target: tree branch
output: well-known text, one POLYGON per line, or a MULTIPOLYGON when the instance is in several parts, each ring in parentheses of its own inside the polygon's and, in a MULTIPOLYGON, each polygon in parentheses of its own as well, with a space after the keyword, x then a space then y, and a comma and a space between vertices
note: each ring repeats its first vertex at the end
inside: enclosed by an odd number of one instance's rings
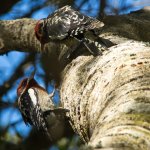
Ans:
POLYGON ((0 21, 0 30, 1 34, 0 35, 0 53, 5 53, 8 51, 16 50, 26 52, 38 51, 40 48, 40 46, 38 42, 35 38, 34 33, 34 28, 36 21, 31 19, 16 19, 18 20, 0 21))
POLYGON ((142 11, 135 12, 133 13, 128 15, 114 16, 108 16, 103 20, 106 25, 105 28, 104 32, 107 33, 113 33, 113 35, 119 35, 119 36, 140 41, 150 42, 150 27, 149 29, 150 23, 150 11, 145 12, 144 10, 142 11))
MULTIPOLYGON (((55 55, 56 59, 60 60, 65 62, 66 66, 62 73, 62 77, 60 93, 61 100, 63 107, 70 110, 69 117, 70 117, 70 121, 73 127, 84 141, 94 148, 114 148, 121 149, 125 148, 132 149, 150 149, 149 142, 150 144, 150 107, 149 103, 150 97, 150 53, 149 39, 150 35, 149 28, 150 25, 149 12, 145 13, 143 12, 139 14, 122 15, 124 16, 105 17, 104 21, 106 25, 102 31, 101 36, 117 44, 114 46, 109 48, 109 51, 104 52, 103 56, 94 57, 92 56, 80 56, 76 58, 71 62, 67 62, 63 56, 66 51, 66 47, 62 47, 60 46, 58 50, 54 49, 55 43, 47 43, 45 50, 51 53, 51 56, 55 55)), ((0 54, 4 53, 13 49, 17 49, 19 51, 26 51, 31 52, 40 50, 40 46, 34 35, 34 28, 36 21, 31 19, 19 19, 21 20, 7 21, 0 21, 0 54)))
POLYGON ((66 69, 64 73, 61 89, 61 99, 65 108, 70 110, 70 115, 73 121, 73 125, 75 129, 83 139, 84 141, 89 142, 92 147, 103 148, 117 147, 121 148, 123 145, 136 147, 136 145, 140 145, 140 148, 145 147, 148 149, 149 145, 147 141, 150 141, 150 130, 149 126, 150 108, 149 104, 150 96, 150 58, 149 47, 144 44, 138 42, 128 41, 128 42, 112 47, 109 52, 105 53, 102 57, 100 56, 96 58, 91 56, 87 57, 83 56, 79 57, 70 64, 66 69))
MULTIPOLYGON (((41 52, 41 48, 40 43, 36 38, 35 36, 34 29, 35 25, 37 22, 36 20, 30 19, 24 18, 26 19, 20 19, 5 21, 0 20, 0 55, 4 54, 10 51, 16 50, 22 52, 41 52)), ((63 58, 65 50, 63 45, 61 46, 57 43, 58 44, 53 43, 49 42, 51 43, 45 44, 45 46, 43 52, 48 52, 52 57, 56 58, 55 62, 59 57, 59 60, 62 62, 60 63, 63 67, 64 66, 62 58, 63 58)))
MULTIPOLYGON (((32 19, 30 19, 24 18, 26 19, 21 19, 5 21, 0 21, 0 54, 6 53, 8 51, 16 50, 25 52, 40 51, 40 44, 35 37, 34 30, 35 25, 37 21, 32 19)), ((150 35, 150 27, 149 29, 150 23, 150 12, 139 12, 138 14, 134 13, 129 15, 115 16, 107 16, 104 20, 105 24, 106 24, 102 33, 102 36, 116 42, 117 43, 121 43, 121 41, 116 39, 117 35, 121 37, 120 38, 124 37, 132 39, 146 41, 150 41, 149 39, 150 35)), ((56 44, 54 43, 48 43, 50 44, 46 44, 45 51, 47 51, 47 49, 50 53, 51 51, 55 47, 56 50, 56 44)))

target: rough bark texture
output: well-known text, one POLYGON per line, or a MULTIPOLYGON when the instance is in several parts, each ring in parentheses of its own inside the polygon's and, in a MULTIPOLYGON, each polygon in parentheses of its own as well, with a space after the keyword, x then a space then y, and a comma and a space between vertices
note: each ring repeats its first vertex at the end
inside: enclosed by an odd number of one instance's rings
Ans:
MULTIPOLYGON (((60 58, 65 61, 66 66, 62 73, 62 77, 60 91, 61 100, 63 107, 70 110, 69 114, 72 126, 84 141, 94 149, 137 149, 150 150, 150 71, 150 12, 142 12, 134 13, 129 15, 109 17, 106 17, 104 21, 106 25, 101 35, 104 38, 109 39, 117 44, 111 48, 101 56, 96 57, 90 56, 79 56, 70 62, 61 57, 65 50, 65 48, 59 49, 54 51, 53 49, 54 43, 47 44, 46 48, 51 54, 57 56, 58 60, 60 60, 60 58)), ((0 52, 1 54, 13 49, 16 49, 20 51, 39 51, 40 47, 39 43, 35 38, 33 29, 36 21, 29 19, 19 19, 21 20, 4 21, 0 21, 0 52)))
POLYGON ((129 41, 122 44, 113 47, 110 52, 105 53, 101 58, 99 57, 95 58, 91 56, 87 57, 79 57, 76 59, 66 68, 61 89, 61 99, 64 103, 64 107, 70 109, 70 115, 74 123, 74 127, 83 139, 88 142, 89 141, 91 146, 100 148, 103 147, 117 147, 121 148, 123 146, 132 147, 142 149, 149 149, 150 139, 149 122, 150 124, 150 106, 149 102, 150 98, 150 48, 144 44, 132 41, 129 41))

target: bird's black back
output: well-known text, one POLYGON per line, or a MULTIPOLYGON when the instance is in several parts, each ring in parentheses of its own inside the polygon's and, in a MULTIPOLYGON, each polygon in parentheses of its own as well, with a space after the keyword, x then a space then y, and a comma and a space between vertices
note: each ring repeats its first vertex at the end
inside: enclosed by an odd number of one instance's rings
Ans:
POLYGON ((68 37, 69 36, 73 36, 77 35, 79 39, 79 35, 82 36, 82 33, 86 30, 93 30, 95 29, 92 24, 93 24, 93 22, 97 23, 98 21, 99 23, 101 22, 95 19, 82 14, 80 12, 76 11, 69 6, 66 6, 59 9, 52 14, 48 16, 45 22, 46 23, 46 27, 45 30, 47 30, 49 38, 52 40, 62 40, 68 37))
MULTIPOLYGON (((46 130, 44 129, 48 127, 47 126, 45 118, 39 104, 38 103, 38 96, 36 96, 37 99, 37 101, 36 106, 33 102, 31 97, 28 92, 29 91, 25 91, 20 97, 18 101, 19 108, 21 112, 23 119, 26 124, 29 124, 34 126, 38 129, 44 131, 46 130)), ((36 90, 35 92, 34 90, 35 94, 36 95, 36 90)))

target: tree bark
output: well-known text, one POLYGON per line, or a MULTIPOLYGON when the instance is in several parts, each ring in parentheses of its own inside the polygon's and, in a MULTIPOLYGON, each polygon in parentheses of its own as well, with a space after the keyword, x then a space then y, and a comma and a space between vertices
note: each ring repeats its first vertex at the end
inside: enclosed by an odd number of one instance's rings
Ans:
MULTIPOLYGON (((56 46, 55 43, 48 43, 45 48, 45 51, 47 51, 53 56, 55 55, 59 62, 60 60, 65 62, 64 68, 61 74, 60 94, 62 106, 70 111, 69 115, 71 124, 74 129, 87 144, 94 149, 137 149, 150 150, 150 70, 150 12, 141 11, 136 13, 120 16, 109 16, 104 19, 106 25, 103 30, 100 36, 117 44, 114 46, 109 48, 109 51, 104 52, 103 56, 99 56, 95 57, 91 56, 79 56, 70 62, 71 61, 66 61, 63 54, 67 51, 65 46, 59 45, 59 49, 56 50, 56 46)), ((18 19, 20 20, 0 21, 0 53, 2 54, 15 49, 19 51, 26 51, 30 52, 35 51, 40 51, 40 45, 34 35, 34 28, 36 21, 31 19, 18 19)))

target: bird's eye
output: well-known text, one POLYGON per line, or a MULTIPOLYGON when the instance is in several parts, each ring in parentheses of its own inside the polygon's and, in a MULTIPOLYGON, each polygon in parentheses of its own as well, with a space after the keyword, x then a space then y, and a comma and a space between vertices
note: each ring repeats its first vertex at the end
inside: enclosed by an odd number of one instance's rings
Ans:
POLYGON ((41 23, 40 25, 39 23, 38 34, 41 35, 43 34, 43 23, 41 23))
POLYGON ((22 85, 24 88, 26 86, 27 82, 27 80, 23 80, 22 85))
POLYGON ((42 34, 42 29, 41 28, 38 30, 38 34, 42 35, 40 34, 42 34))

